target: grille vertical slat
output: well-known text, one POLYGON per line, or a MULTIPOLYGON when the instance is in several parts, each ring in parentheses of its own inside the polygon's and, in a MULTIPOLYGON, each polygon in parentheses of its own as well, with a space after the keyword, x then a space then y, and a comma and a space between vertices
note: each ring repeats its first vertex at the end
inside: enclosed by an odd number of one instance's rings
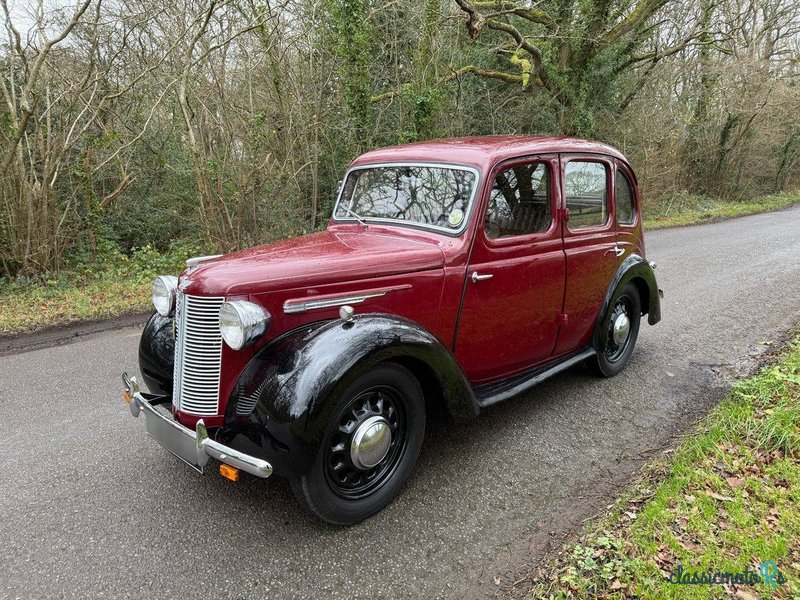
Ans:
POLYGON ((175 391, 173 401, 176 407, 187 413, 198 415, 219 415, 219 391, 221 362, 222 340, 219 328, 219 309, 225 299, 221 297, 202 297, 179 294, 176 300, 176 347, 174 382, 175 391))

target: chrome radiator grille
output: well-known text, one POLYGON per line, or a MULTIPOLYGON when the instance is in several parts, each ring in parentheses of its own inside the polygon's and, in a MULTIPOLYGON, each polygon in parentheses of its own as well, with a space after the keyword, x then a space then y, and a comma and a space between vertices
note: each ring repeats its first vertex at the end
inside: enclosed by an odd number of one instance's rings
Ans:
POLYGON ((225 298, 220 297, 203 297, 178 294, 176 300, 176 331, 174 385, 173 402, 176 408, 189 414, 202 415, 218 415, 222 341, 219 326, 219 310, 225 298))

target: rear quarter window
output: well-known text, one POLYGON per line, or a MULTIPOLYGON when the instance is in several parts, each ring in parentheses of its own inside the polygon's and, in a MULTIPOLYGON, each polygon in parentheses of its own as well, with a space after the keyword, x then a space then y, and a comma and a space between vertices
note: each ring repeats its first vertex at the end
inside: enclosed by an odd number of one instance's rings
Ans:
POLYGON ((617 169, 615 187, 617 223, 625 225, 631 225, 635 220, 634 199, 633 188, 627 176, 623 171, 617 169))

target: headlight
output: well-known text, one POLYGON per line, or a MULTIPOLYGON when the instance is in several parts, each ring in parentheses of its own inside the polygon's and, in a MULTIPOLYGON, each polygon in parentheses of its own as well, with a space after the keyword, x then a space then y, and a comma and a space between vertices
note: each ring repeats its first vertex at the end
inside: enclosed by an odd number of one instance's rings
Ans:
POLYGON ((174 276, 159 276, 154 281, 152 285, 152 301, 155 308, 158 313, 165 317, 170 315, 174 307, 176 290, 178 281, 178 278, 174 276))
POLYGON ((269 324, 271 317, 267 311, 258 305, 247 301, 224 302, 219 313, 220 330, 225 343, 235 350, 239 350, 256 341, 266 330, 269 324))

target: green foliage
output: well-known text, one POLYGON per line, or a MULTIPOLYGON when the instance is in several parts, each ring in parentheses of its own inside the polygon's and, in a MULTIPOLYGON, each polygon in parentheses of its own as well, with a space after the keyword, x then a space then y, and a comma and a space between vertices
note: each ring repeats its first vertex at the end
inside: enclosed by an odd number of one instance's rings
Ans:
POLYGON ((356 145, 367 136, 372 122, 372 112, 370 100, 372 93, 372 81, 368 70, 374 55, 379 50, 375 45, 369 20, 369 4, 367 0, 327 0, 326 5, 329 28, 333 36, 333 50, 340 61, 339 74, 347 107, 354 127, 356 145))
POLYGON ((410 127, 399 132, 395 143, 406 143, 439 137, 443 134, 438 120, 444 101, 444 95, 439 87, 425 87, 421 85, 407 88, 403 93, 403 98, 410 107, 410 127))
POLYGON ((643 212, 645 229, 654 229, 707 222, 787 208, 800 202, 800 194, 779 194, 755 198, 725 199, 683 193, 672 197, 667 201, 645 206, 643 212))
MULTIPOLYGON (((188 101, 198 145, 191 150, 175 87, 182 59, 165 48, 183 48, 189 31, 163 31, 170 41, 144 37, 136 45, 138 21, 125 45, 118 39, 119 62, 103 81, 95 67, 98 45, 86 36, 61 45, 36 91, 38 101, 20 160, 0 175, 0 274, 49 277, 63 270, 67 278, 117 251, 131 258, 136 248, 149 246, 166 255, 176 241, 203 239, 216 248, 226 250, 300 233, 326 223, 343 170, 358 153, 379 146, 450 136, 494 134, 577 134, 609 141, 625 151, 640 176, 649 227, 682 224, 782 207, 794 201, 787 197, 760 199, 763 194, 798 187, 800 140, 796 115, 782 107, 795 105, 797 86, 777 84, 795 68, 781 63, 789 53, 776 51, 775 58, 738 67, 722 62, 729 35, 752 35, 747 24, 725 32, 724 7, 705 0, 684 25, 672 18, 693 7, 648 0, 577 0, 555 1, 470 0, 480 16, 466 28, 469 17, 456 3, 437 0, 325 0, 321 3, 216 3, 211 31, 220 23, 243 29, 234 37, 207 31, 197 48, 217 48, 192 65, 188 79, 188 101), (650 75, 648 54, 699 28, 701 45, 688 45, 660 74, 650 75), (56 168, 45 172, 46 148, 68 147, 56 168), (752 92, 763 65, 769 102, 752 92), (98 82, 98 93, 72 97, 81 81, 98 82), (98 105, 103 85, 128 90, 98 105), (147 67, 161 51, 170 57, 154 72, 147 67), (64 137, 75 121, 91 126, 75 129, 66 147, 64 137), (622 110, 639 89, 647 98, 622 110)), ((0 48, 4 84, 18 93, 27 73, 11 46, 0 48)), ((4 102, 0 108, 0 149, 5 149, 13 121, 4 102)), ((778 21, 750 39, 772 39, 778 21)), ((91 37, 90 28, 77 28, 76 33, 91 37)))
POLYGON ((72 272, 46 273, 34 278, 19 277, 15 278, 0 277, 0 303, 4 307, 0 317, 0 333, 13 333, 58 323, 106 317, 150 309, 150 285, 155 276, 162 274, 178 274, 185 266, 185 260, 190 257, 209 253, 211 249, 195 243, 175 242, 162 252, 149 245, 133 248, 130 254, 123 254, 115 244, 103 240, 98 246, 95 254, 76 254, 71 257, 74 264, 72 272))

